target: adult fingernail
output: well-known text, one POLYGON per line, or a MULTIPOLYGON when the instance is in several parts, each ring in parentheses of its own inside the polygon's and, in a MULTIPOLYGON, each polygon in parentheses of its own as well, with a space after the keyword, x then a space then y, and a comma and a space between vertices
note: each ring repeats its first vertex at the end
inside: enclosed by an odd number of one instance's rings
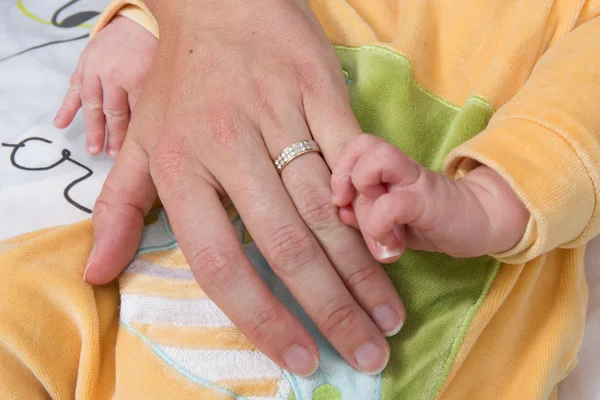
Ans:
POLYGON ((358 349, 354 354, 354 356, 360 370, 365 373, 375 375, 381 372, 387 364, 389 357, 389 353, 375 343, 367 343, 358 349))
POLYGON ((396 258, 402 255, 402 248, 396 248, 389 246, 384 245, 379 242, 375 242, 376 249, 379 260, 383 261, 396 258))
POLYGON ((403 322, 398 313, 393 310, 390 306, 386 305, 382 305, 375 308, 372 313, 372 317, 374 321, 385 336, 389 337, 393 336, 399 332, 403 325, 403 322))
POLYGON ((309 376, 313 374, 318 367, 318 358, 307 349, 298 345, 294 345, 291 349, 286 352, 283 358, 288 370, 300 376, 309 376))
POLYGON ((96 248, 96 244, 95 242, 90 253, 85 270, 84 269, 83 280, 86 281, 86 276, 89 268, 93 262, 94 255, 95 255, 96 248))

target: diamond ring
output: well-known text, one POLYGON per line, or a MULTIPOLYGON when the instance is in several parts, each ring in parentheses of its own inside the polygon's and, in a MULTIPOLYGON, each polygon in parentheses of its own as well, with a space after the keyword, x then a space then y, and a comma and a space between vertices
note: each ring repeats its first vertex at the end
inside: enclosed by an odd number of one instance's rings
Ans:
POLYGON ((280 175, 284 167, 294 159, 304 154, 312 152, 321 152, 319 147, 315 141, 311 140, 302 140, 291 145, 285 148, 275 160, 274 164, 280 175))

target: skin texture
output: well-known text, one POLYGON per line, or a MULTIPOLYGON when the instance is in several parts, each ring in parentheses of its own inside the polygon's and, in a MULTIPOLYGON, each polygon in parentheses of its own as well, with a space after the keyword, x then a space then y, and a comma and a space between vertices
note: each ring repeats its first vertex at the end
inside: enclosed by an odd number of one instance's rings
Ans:
POLYGON ((53 123, 59 128, 65 128, 70 125, 79 109, 83 108, 86 129, 87 151, 93 155, 101 153, 106 144, 106 153, 112 157, 116 157, 123 143, 130 119, 130 115, 140 95, 157 50, 158 40, 144 28, 124 17, 118 16, 86 46, 81 56, 77 67, 70 80, 70 87, 53 123))
POLYGON ((427 169, 405 155, 401 150, 378 138, 365 134, 348 144, 342 152, 333 169, 332 180, 333 202, 340 207, 340 218, 348 224, 360 229, 373 256, 384 263, 397 260, 406 248, 444 253, 458 257, 472 257, 503 252, 513 247, 523 237, 530 215, 523 203, 501 176, 487 166, 481 165, 469 173, 461 180, 451 180, 441 174, 427 169))
MULTIPOLYGON (((232 0, 160 3, 147 1, 160 26, 161 38, 147 82, 132 114, 127 137, 93 210, 94 244, 84 278, 92 284, 103 284, 115 278, 133 257, 141 237, 144 216, 148 213, 158 194, 168 214, 176 236, 200 286, 260 350, 284 368, 301 375, 312 374, 318 365, 318 349, 314 340, 290 312, 277 301, 247 260, 222 204, 233 202, 262 253, 330 342, 353 367, 368 373, 379 373, 387 363, 390 349, 383 334, 395 334, 406 318, 403 306, 382 266, 371 256, 358 231, 342 222, 331 200, 330 169, 344 145, 362 133, 352 113, 340 64, 317 19, 304 1, 269 0, 238 2, 232 0), (313 152, 291 162, 279 177, 272 162, 285 146, 312 136, 323 150, 323 158, 313 152)), ((85 73, 82 91, 87 81, 85 73)))

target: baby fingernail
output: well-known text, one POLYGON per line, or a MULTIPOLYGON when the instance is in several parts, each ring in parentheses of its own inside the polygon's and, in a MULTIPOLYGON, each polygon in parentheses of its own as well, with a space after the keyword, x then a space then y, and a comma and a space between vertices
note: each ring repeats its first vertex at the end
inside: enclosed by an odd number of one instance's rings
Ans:
POLYGON ((90 154, 94 154, 98 153, 99 149, 99 146, 95 144, 91 144, 91 143, 87 145, 87 150, 90 154))
POLYGON ((107 149, 107 153, 109 157, 114 158, 117 156, 118 152, 118 150, 114 148, 110 147, 107 149))
POLYGON ((372 317, 374 321, 385 336, 389 337, 393 336, 399 332, 403 325, 403 322, 399 315, 388 305, 382 305, 375 308, 372 313, 372 317))
POLYGON ((382 347, 374 343, 367 343, 358 349, 354 354, 354 356, 360 370, 365 373, 374 375, 379 373, 386 367, 389 357, 389 353, 385 351, 382 347))
POLYGON ((318 358, 307 349, 298 345, 294 345, 291 349, 286 352, 283 358, 288 370, 300 376, 309 376, 313 374, 318 367, 318 358))
POLYGON ((386 260, 396 258, 402 255, 402 251, 403 252, 401 248, 393 248, 390 246, 385 246, 378 242, 375 242, 376 249, 378 257, 381 260, 386 260))

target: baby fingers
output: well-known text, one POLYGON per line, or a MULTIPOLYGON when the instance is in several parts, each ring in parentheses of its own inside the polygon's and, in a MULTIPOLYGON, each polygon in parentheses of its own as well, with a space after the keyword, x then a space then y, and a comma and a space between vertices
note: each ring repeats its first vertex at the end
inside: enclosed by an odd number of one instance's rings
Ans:
POLYGON ((354 168, 359 159, 364 155, 366 151, 381 140, 369 134, 363 134, 347 144, 341 152, 332 169, 331 182, 333 201, 334 204, 340 207, 344 207, 352 202, 356 195, 356 190, 352 184, 352 180, 351 176, 354 168))
POLYGON ((85 79, 81 89, 81 98, 86 129, 86 137, 87 139, 86 148, 89 153, 93 155, 99 154, 104 149, 105 135, 105 119, 103 111, 103 94, 102 85, 98 76, 85 79))
POLYGON ((103 86, 103 111, 106 122, 107 133, 108 135, 106 147, 106 153, 111 157, 116 157, 123 143, 127 130, 130 118, 130 112, 127 92, 122 88, 116 85, 107 84, 103 86))
POLYGON ((381 194, 394 188, 406 188, 416 183, 420 179, 423 167, 407 156, 400 149, 382 140, 380 140, 364 152, 356 162, 351 173, 352 184, 359 193, 365 196, 373 199, 378 198, 381 194))
POLYGON ((366 216, 359 215, 358 218, 361 231, 373 256, 381 262, 392 262, 399 258, 404 251, 406 244, 406 226, 410 226, 413 222, 419 219, 423 212, 424 206, 421 196, 410 191, 401 191, 384 194, 373 202, 366 216))
POLYGON ((81 107, 80 89, 83 81, 83 76, 81 64, 79 64, 73 74, 70 80, 70 87, 54 120, 54 125, 58 128, 63 129, 69 126, 73 120, 77 112, 81 107))

